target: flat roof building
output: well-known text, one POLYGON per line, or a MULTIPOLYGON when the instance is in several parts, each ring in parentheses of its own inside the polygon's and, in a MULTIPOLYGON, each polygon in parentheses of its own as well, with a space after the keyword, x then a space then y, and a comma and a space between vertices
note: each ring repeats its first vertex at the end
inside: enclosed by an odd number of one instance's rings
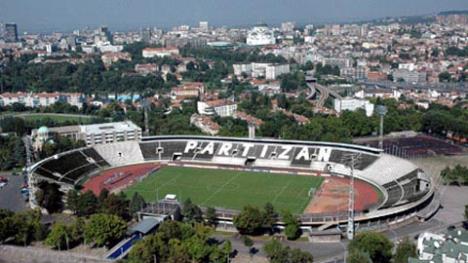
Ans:
POLYGON ((77 125, 57 127, 50 128, 44 127, 33 130, 31 135, 33 139, 35 149, 41 149, 43 144, 55 135, 66 137, 76 141, 83 140, 87 146, 90 146, 100 144, 105 144, 126 141, 137 141, 141 140, 142 134, 142 129, 131 121, 125 121, 121 122, 117 122, 96 124, 84 125, 77 125))

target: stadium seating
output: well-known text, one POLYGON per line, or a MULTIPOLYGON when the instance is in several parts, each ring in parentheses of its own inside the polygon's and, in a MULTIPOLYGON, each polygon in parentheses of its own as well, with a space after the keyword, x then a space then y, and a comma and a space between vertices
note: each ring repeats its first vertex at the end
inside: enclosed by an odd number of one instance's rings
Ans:
POLYGON ((41 165, 45 170, 62 175, 74 168, 80 167, 89 164, 89 162, 86 157, 79 151, 75 151, 70 153, 62 155, 57 156, 57 158, 53 158, 47 162, 41 165))
POLYGON ((186 142, 184 141, 170 141, 164 142, 163 140, 160 144, 163 150, 161 157, 164 160, 172 160, 173 156, 174 158, 174 153, 180 153, 182 154, 185 149, 186 142))
POLYGON ((91 158, 100 166, 109 166, 109 164, 97 153, 95 149, 91 148, 87 148, 83 150, 82 149, 82 153, 84 153, 87 157, 91 158))
POLYGON ((160 157, 158 153, 157 154, 157 150, 160 144, 159 142, 151 142, 147 143, 140 143, 139 145, 143 156, 145 160, 159 160, 160 157))
MULTIPOLYGON (((196 160, 205 161, 209 161, 213 159, 214 154, 206 153, 206 152, 202 154, 197 152, 194 156, 193 159, 196 160)), ((209 142, 204 142, 200 143, 200 148, 203 149, 207 146, 209 142)), ((219 146, 219 143, 215 143, 214 145, 215 153, 219 146)))
POLYGON ((403 175, 408 174, 412 172, 418 168, 415 165, 408 161, 386 154, 382 154, 382 156, 375 161, 368 167, 359 173, 362 177, 368 179, 381 185, 384 185, 388 183, 396 180, 403 175))
POLYGON ((383 186, 387 192, 388 196, 387 200, 383 206, 381 207, 383 208, 387 208, 392 206, 398 202, 402 197, 403 193, 400 185, 396 182, 389 182, 383 186))
POLYGON ((63 176, 71 181, 75 182, 75 181, 79 179, 84 175, 88 174, 95 170, 99 169, 99 167, 95 164, 89 164, 82 166, 75 169, 71 170, 65 174, 63 176))
POLYGON ((119 166, 137 163, 143 162, 144 160, 143 156, 140 150, 138 142, 130 141, 122 142, 108 144, 97 145, 93 148, 112 166, 119 166))

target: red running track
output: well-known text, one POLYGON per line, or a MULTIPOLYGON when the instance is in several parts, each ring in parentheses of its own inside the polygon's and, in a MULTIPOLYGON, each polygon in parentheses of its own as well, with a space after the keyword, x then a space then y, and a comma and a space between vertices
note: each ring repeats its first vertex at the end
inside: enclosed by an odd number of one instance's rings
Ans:
POLYGON ((98 175, 92 177, 84 183, 83 188, 83 192, 90 190, 96 195, 98 196, 103 189, 107 189, 111 192, 124 187, 130 184, 134 181, 159 168, 160 164, 148 163, 143 164, 137 164, 114 168, 109 169, 102 172, 98 175))

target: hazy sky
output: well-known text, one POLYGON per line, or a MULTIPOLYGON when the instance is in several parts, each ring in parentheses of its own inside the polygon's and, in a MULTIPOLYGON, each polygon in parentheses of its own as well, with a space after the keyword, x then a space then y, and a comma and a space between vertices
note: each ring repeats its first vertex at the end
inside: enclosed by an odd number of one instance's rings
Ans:
POLYGON ((214 25, 247 25, 263 22, 271 24, 276 24, 286 20, 292 20, 301 23, 313 23, 343 21, 391 16, 413 15, 433 13, 445 10, 468 10, 468 0, 167 0, 163 1, 159 0, 0 0, 0 22, 17 22, 20 31, 35 31, 68 30, 85 26, 107 25, 112 30, 139 28, 143 26, 153 26, 166 27, 184 23, 193 25, 203 19, 214 25))

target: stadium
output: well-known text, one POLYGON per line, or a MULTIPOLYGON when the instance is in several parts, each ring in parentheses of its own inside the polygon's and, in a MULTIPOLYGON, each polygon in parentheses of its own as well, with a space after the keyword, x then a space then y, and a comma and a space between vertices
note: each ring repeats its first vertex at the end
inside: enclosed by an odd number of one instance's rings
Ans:
MULTIPOLYGON (((215 207, 218 219, 228 223, 246 205, 262 206, 269 201, 280 211, 285 208, 298 215, 303 227, 325 229, 335 225, 347 224, 350 192, 353 197, 355 227, 362 229, 375 229, 387 224, 395 224, 414 219, 424 220, 433 214, 435 205, 434 188, 430 178, 419 168, 410 161, 384 153, 380 149, 351 144, 269 139, 258 139, 178 135, 144 137, 139 141, 129 141, 98 145, 65 152, 45 159, 29 168, 32 187, 43 180, 59 184, 64 193, 78 185, 97 194, 105 188, 111 191, 122 191, 128 195, 138 192, 150 203, 157 203, 169 195, 175 195, 179 201, 189 198, 202 207, 215 207), (350 191, 351 182, 355 187, 350 191)), ((36 201, 31 197, 32 206, 36 201)))

